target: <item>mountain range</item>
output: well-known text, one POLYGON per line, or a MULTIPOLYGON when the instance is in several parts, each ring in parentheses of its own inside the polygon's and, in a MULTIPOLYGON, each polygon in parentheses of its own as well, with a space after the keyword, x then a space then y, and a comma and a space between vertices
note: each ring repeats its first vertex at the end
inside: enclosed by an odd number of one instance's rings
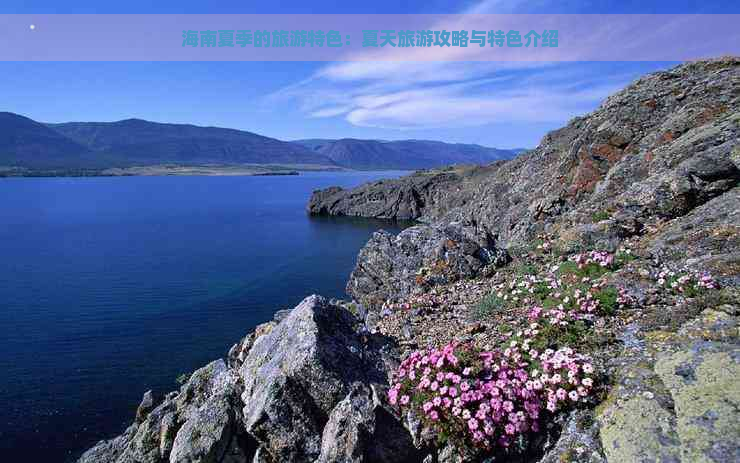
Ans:
POLYGON ((416 140, 391 141, 346 139, 333 140, 317 139, 288 142, 245 131, 226 128, 152 122, 140 119, 129 119, 113 122, 74 122, 45 124, 14 113, 2 112, 0 116, 0 166, 35 171, 69 169, 95 169, 172 164, 185 166, 206 165, 302 165, 336 167, 360 170, 396 169, 407 170, 436 167, 453 164, 482 164, 513 157, 523 150, 504 150, 469 144, 452 144, 434 141, 416 140))

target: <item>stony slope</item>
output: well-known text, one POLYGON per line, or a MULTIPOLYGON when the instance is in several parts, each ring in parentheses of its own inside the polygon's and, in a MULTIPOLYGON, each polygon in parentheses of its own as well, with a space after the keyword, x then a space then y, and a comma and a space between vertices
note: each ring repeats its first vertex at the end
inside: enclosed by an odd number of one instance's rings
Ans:
POLYGON ((347 192, 334 189, 317 193, 312 200, 318 212, 419 218, 427 222, 394 236, 379 231, 363 249, 348 286, 355 301, 328 301, 315 295, 253 331, 231 348, 226 358, 195 372, 180 390, 159 398, 146 394, 133 423, 121 436, 102 442, 82 456, 80 463, 122 462, 430 462, 451 463, 505 461, 632 463, 636 461, 721 462, 740 460, 739 317, 740 311, 740 188, 738 184, 739 60, 729 59, 687 65, 646 77, 608 100, 599 110, 545 137, 542 146, 520 159, 485 167, 428 172, 347 192), (466 395, 466 403, 487 400, 475 414, 497 440, 483 447, 470 440, 479 423, 472 416, 426 399, 424 364, 425 348, 442 348, 456 360, 428 362, 432 377, 442 381, 442 396, 463 377, 476 376, 466 386, 491 395, 466 395), (539 419, 541 427, 506 427, 485 417, 502 394, 511 399, 502 406, 511 412, 523 402, 529 414, 494 415, 518 424, 539 419), (423 365, 406 371, 402 367, 415 358, 423 365), (484 358, 499 370, 478 369, 484 358), (452 377, 434 375, 434 369, 456 372, 452 377), (558 384, 572 390, 556 398, 558 384), (396 400, 399 389, 414 396, 396 400))
MULTIPOLYGON (((573 250, 583 246, 611 249, 623 238, 683 216, 715 197, 729 193, 740 182, 738 139, 740 135, 740 62, 733 58, 687 64, 642 78, 609 98, 595 111, 545 136, 537 148, 510 161, 487 166, 422 172, 391 182, 378 182, 347 191, 334 188, 315 193, 308 204, 309 213, 418 219, 436 230, 454 221, 464 227, 471 240, 487 247, 516 247, 527 243, 544 231, 556 233, 559 244, 573 250)), ((382 261, 390 259, 405 238, 399 236, 397 245, 386 249, 379 245, 366 247, 348 286, 350 293, 362 299, 376 280, 381 298, 394 291, 382 289, 384 282, 413 278, 414 269, 402 266, 389 275, 382 261), (357 292, 354 287, 368 288, 357 292)), ((421 253, 427 266, 437 257, 433 248, 446 240, 444 233, 440 230, 421 253)), ((479 260, 480 252, 473 246, 470 257, 479 260)), ((676 236, 676 246, 685 248, 682 238, 676 236)), ((733 250, 726 246, 723 251, 733 254, 733 250)), ((407 234, 419 233, 413 228, 407 234)))

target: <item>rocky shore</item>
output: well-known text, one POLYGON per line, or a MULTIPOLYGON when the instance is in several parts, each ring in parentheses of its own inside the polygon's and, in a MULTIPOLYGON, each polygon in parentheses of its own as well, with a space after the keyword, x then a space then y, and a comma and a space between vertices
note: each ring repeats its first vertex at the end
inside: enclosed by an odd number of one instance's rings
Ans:
POLYGON ((315 192, 307 206, 309 213, 416 220, 420 223, 395 236, 378 231, 361 251, 346 288, 352 300, 338 301, 311 295, 291 311, 282 311, 234 345, 225 357, 194 372, 179 390, 161 397, 146 393, 130 427, 120 436, 101 442, 81 456, 79 463, 391 462, 537 461, 542 462, 727 462, 740 460, 740 327, 740 59, 728 58, 687 64, 642 78, 608 99, 595 111, 544 137, 539 147, 512 160, 481 167, 456 167, 416 173, 400 179, 371 183, 350 191, 337 187, 315 192))

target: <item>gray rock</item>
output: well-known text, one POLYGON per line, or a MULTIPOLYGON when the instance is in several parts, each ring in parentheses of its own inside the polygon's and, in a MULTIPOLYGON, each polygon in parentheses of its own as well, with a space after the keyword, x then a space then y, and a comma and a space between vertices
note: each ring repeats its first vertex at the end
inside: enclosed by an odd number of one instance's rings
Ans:
POLYGON ((506 251, 497 249, 489 237, 481 238, 473 227, 454 222, 442 227, 433 227, 426 225, 414 226, 403 231, 395 237, 383 231, 376 232, 360 253, 347 285, 347 292, 372 311, 379 311, 383 301, 391 297, 403 297, 423 290, 428 286, 476 276, 487 268, 503 265, 510 259, 506 251))
POLYGON ((349 393, 332 411, 323 432, 321 450, 317 463, 356 463, 369 462, 408 463, 421 461, 421 453, 414 447, 410 436, 390 409, 385 406, 380 398, 376 387, 369 387, 360 383, 355 383, 349 393))
POLYGON ((360 323, 347 309, 329 304, 326 299, 315 295, 307 298, 268 334, 257 339, 240 371, 244 384, 244 420, 246 429, 276 461, 315 461, 321 451, 321 441, 324 428, 334 407, 348 395, 350 385, 356 382, 371 383, 387 383, 388 363, 382 347, 374 339, 361 336, 355 329, 360 323))
POLYGON ((162 463, 166 462, 191 463, 245 463, 248 449, 241 449, 239 436, 244 434, 236 418, 240 413, 241 402, 239 398, 241 391, 237 372, 228 368, 224 360, 218 360, 194 372, 178 393, 166 395, 165 400, 144 416, 137 412, 137 419, 144 418, 140 423, 136 422, 122 435, 110 441, 103 441, 84 454, 79 461, 83 463, 162 463))
POLYGON ((136 432, 136 425, 132 425, 122 434, 113 439, 101 441, 93 447, 88 450, 78 459, 78 463, 106 463, 115 462, 128 446, 136 432))
POLYGON ((352 216, 399 219, 407 220, 412 219, 419 219, 422 215, 427 204, 435 201, 438 193, 460 179, 452 169, 446 169, 442 174, 430 175, 423 171, 400 180, 383 180, 364 185, 355 190, 345 190, 339 187, 332 187, 322 190, 314 191, 307 206, 307 210, 310 214, 319 215, 352 216))
MULTIPOLYGON (((277 323, 277 321, 271 321, 259 325, 251 332, 237 343, 231 347, 227 354, 227 362, 230 368, 238 369, 244 361, 256 339, 261 336, 270 332, 270 331, 277 323)), ((280 311, 275 314, 276 320, 279 312, 285 313, 285 311, 280 311)))
POLYGON ((139 423, 143 422, 154 407, 154 398, 153 391, 149 389, 143 396, 141 403, 137 409, 135 421, 139 423))
POLYGON ((560 463, 564 461, 575 463, 605 463, 607 459, 603 456, 599 438, 598 427, 593 421, 591 411, 577 410, 571 412, 557 440, 549 451, 540 459, 538 463, 560 463))

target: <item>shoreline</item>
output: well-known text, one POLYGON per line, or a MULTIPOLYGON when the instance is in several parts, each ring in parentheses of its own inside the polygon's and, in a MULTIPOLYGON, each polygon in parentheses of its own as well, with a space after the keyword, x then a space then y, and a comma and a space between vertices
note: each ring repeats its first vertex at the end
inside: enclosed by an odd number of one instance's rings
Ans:
POLYGON ((296 176, 303 172, 352 172, 353 170, 336 166, 302 165, 225 165, 221 166, 205 165, 156 165, 152 166, 119 167, 100 169, 29 169, 13 167, 2 170, 0 168, 0 178, 47 178, 51 177, 70 178, 95 177, 165 176, 296 176))

